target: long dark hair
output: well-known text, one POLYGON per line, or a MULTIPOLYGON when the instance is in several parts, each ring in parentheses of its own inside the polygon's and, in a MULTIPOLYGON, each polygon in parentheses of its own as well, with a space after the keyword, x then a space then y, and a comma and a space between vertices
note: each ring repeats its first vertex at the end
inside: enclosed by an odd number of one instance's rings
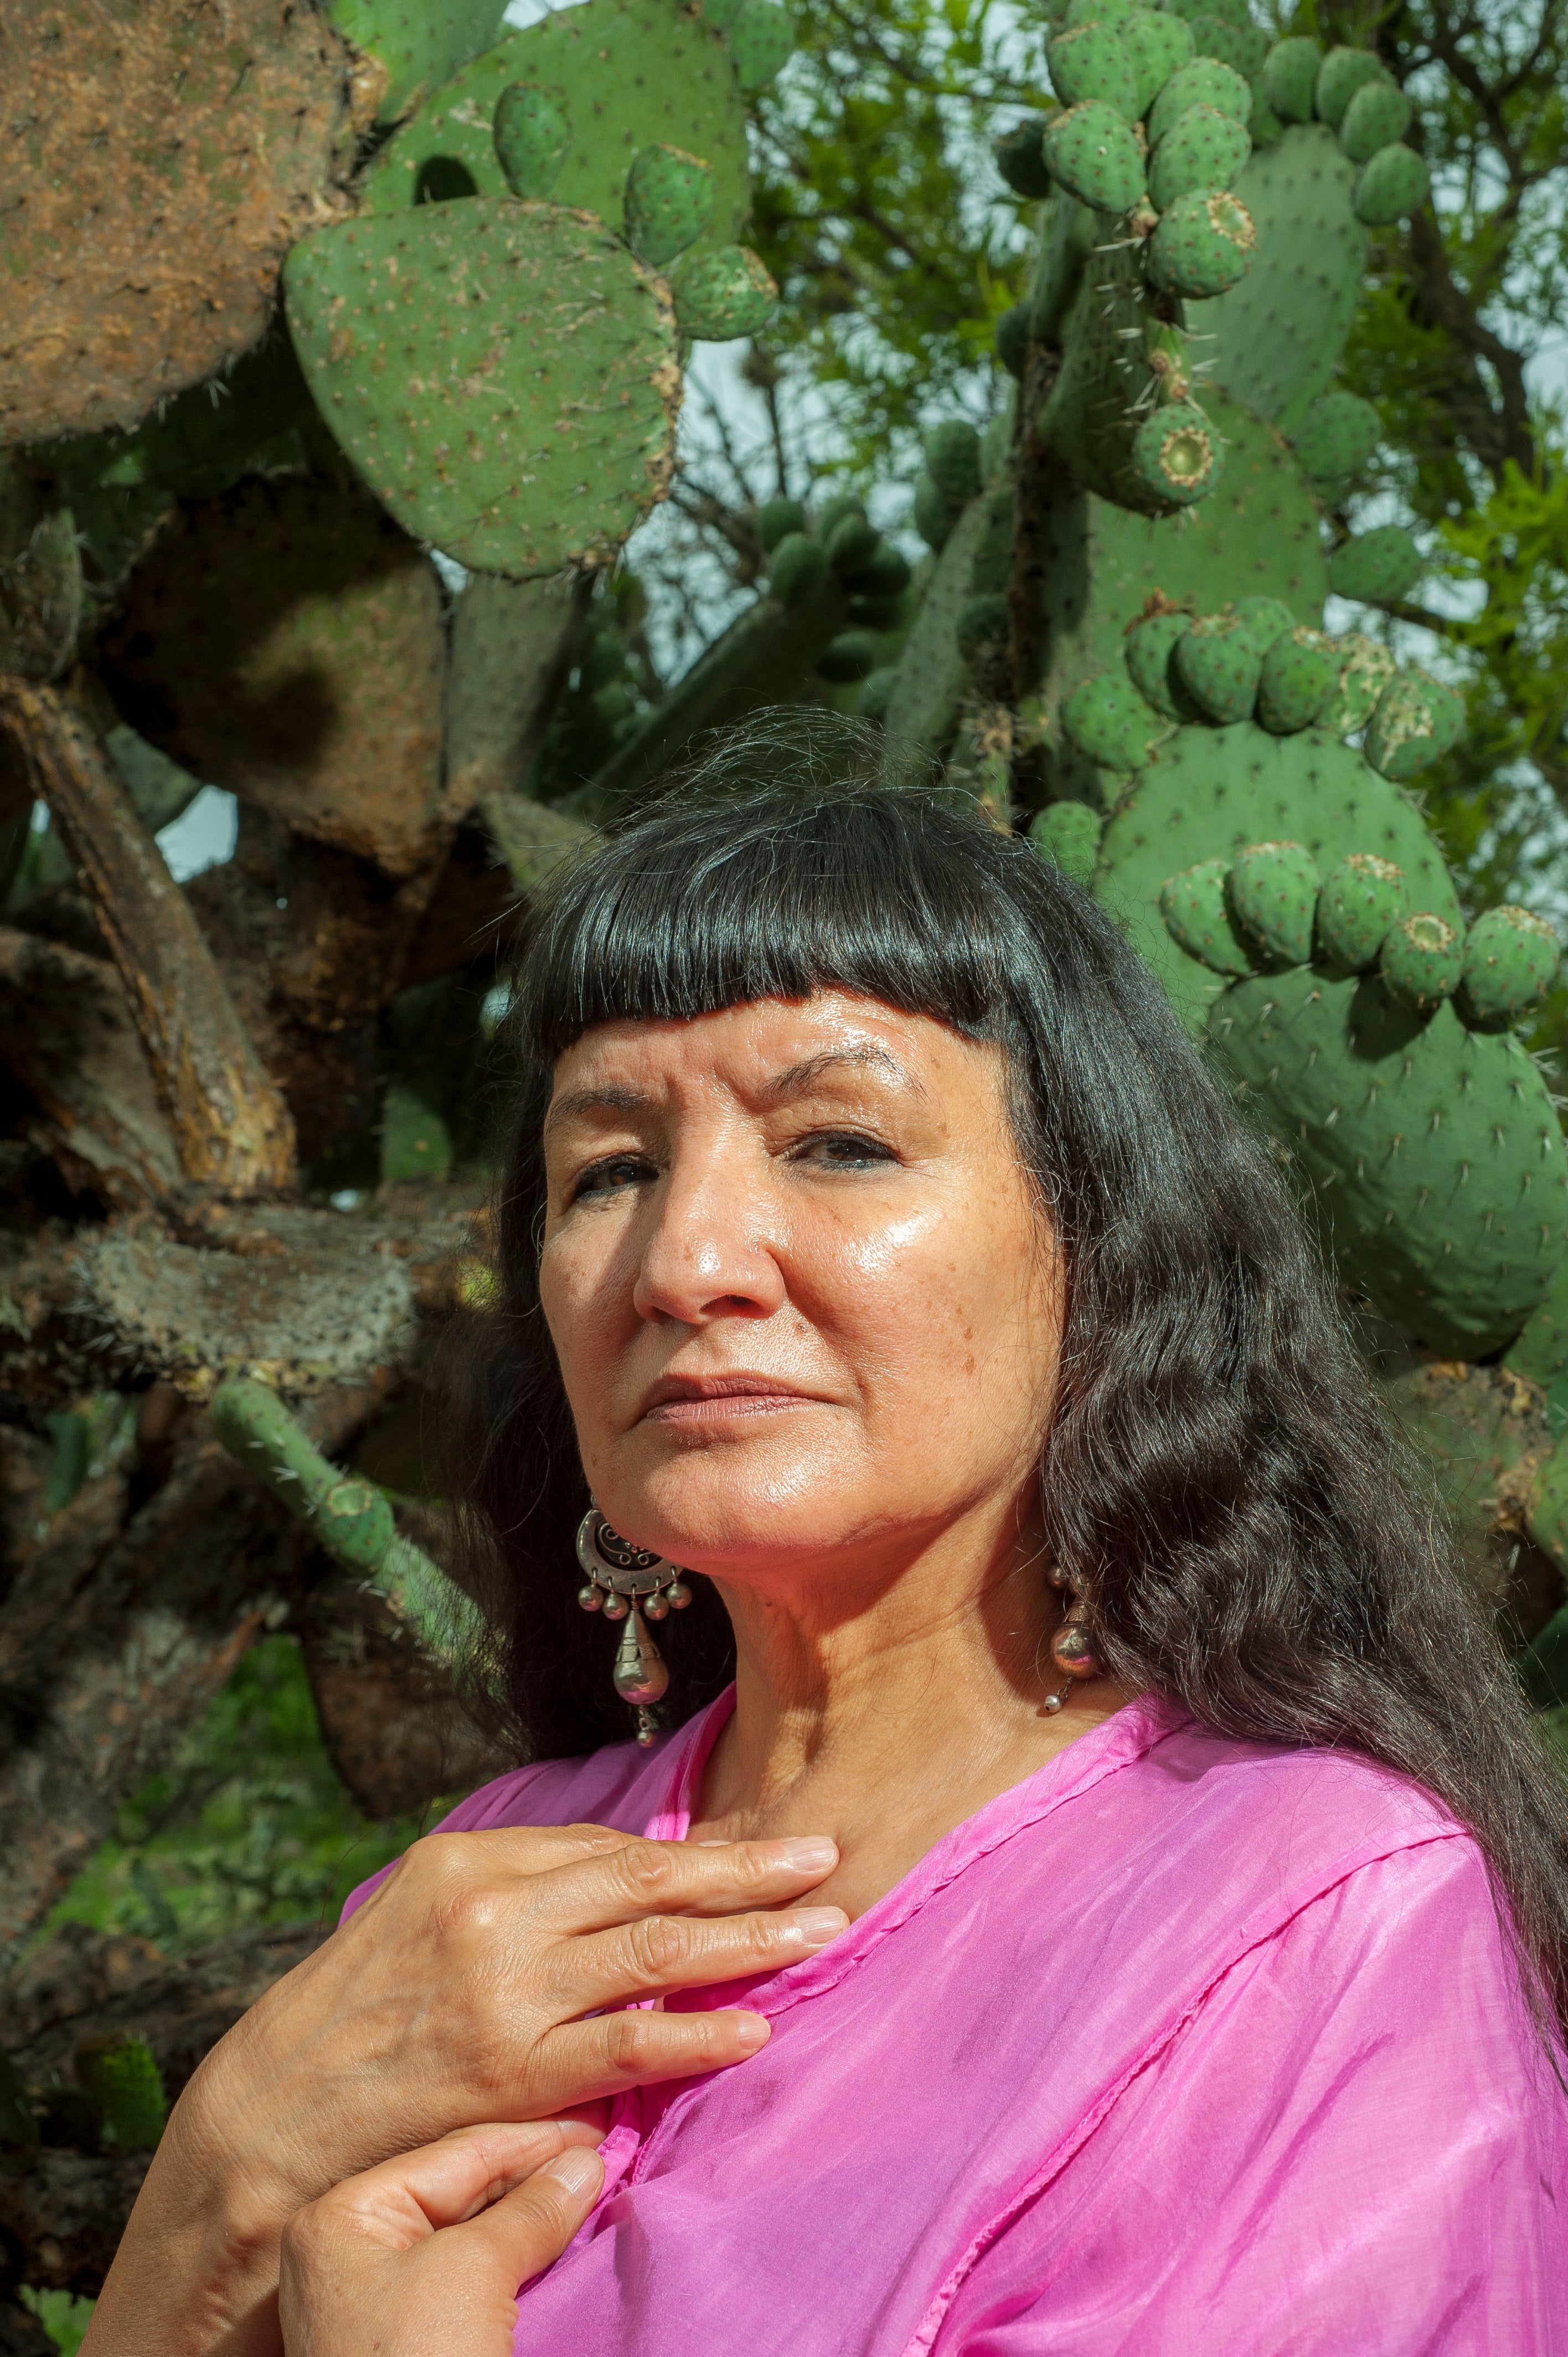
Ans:
MULTIPOLYGON (((1040 1451, 1047 1545, 1090 1606, 1101 1654, 1116 1680, 1172 1697, 1220 1735, 1265 1743, 1351 1749, 1427 1787, 1475 1834, 1512 1910, 1535 2001, 1568 2013, 1568 1809, 1491 1626, 1458 1572, 1431 1484, 1391 1431, 1284 1183, 1175 1020, 1159 983, 1097 905, 1022 839, 998 833, 938 787, 899 791, 854 780, 854 733, 812 734, 796 714, 721 743, 686 791, 572 866, 536 912, 510 1017, 522 1077, 495 1210, 497 1299, 482 1318, 457 1434, 472 1560, 497 1629, 499 1675, 521 1757, 565 1756, 627 1737, 627 1716, 611 1693, 604 1627, 577 1609, 572 1541, 587 1493, 536 1282, 544 1189, 541 1132, 555 1060, 590 1026, 611 1019, 680 1018, 837 985, 1002 1047, 1018 1144, 1065 1254, 1067 1286, 1060 1386, 1040 1451), (791 749, 808 787, 755 784, 791 749)), ((714 1695, 731 1674, 730 1631, 715 1590, 699 1580, 695 1605, 671 1631, 671 1717, 676 1724, 714 1695)))

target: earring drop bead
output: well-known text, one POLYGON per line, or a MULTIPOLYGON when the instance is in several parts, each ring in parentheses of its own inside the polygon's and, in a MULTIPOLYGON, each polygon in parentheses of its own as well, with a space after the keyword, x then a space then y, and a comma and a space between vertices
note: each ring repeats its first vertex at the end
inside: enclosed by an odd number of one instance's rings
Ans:
POLYGON ((668 1616, 670 1605, 666 1595, 656 1592, 647 1598, 642 1608, 647 1620, 654 1621, 661 1620, 668 1616))
POLYGON ((598 1588, 590 1582, 578 1590, 576 1599, 581 1609, 586 1612, 596 1612, 601 1609, 603 1598, 598 1588))
POLYGON ((612 1594, 606 1598, 602 1609, 607 1621, 618 1622, 626 1620, 631 1609, 628 1600, 619 1595, 612 1594))
POLYGON ((685 1609, 693 1601, 693 1591, 684 1580, 677 1579, 669 1586, 664 1592, 668 1605, 677 1610, 685 1609))

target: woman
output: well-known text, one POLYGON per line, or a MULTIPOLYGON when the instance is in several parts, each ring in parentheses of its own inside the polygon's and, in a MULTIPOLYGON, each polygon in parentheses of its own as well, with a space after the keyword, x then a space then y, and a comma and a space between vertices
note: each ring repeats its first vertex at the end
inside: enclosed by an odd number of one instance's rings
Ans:
MULTIPOLYGON (((274 2350, 279 2235, 334 2185, 445 2134, 554 2118, 600 2149, 605 2181, 585 2228, 519 2299, 518 2348, 535 2357, 790 2351, 792 2357, 1031 2357, 1037 2352, 1538 2352, 1563 2346, 1568 2116, 1557 2072, 1568 1964, 1568 1848, 1563 1803, 1495 1642, 1406 1479, 1271 1161, 1240 1126, 1116 929, 1053 867, 935 796, 854 790, 669 807, 568 874, 537 928, 513 1017, 528 1072, 499 1197, 499 1282, 469 1493, 490 1544, 524 1766, 469 1800, 209 2057, 175 2114, 86 2350, 274 2350), (656 1630, 668 1650, 667 1726, 625 1739, 660 1684, 656 1630)), ((292 2337, 326 2301, 338 2357, 356 2348, 313 2209, 291 2266, 292 2337)), ((426 2235, 429 2279, 472 2284, 472 2224, 426 2235)))

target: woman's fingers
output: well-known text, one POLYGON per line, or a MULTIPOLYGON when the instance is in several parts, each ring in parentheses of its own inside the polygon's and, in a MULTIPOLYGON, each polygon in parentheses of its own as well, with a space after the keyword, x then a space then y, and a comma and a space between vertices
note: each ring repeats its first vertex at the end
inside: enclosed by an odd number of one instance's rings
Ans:
POLYGON ((592 2146, 570 2146, 457 2232, 463 2249, 455 2256, 465 2266, 471 2258, 492 2270, 514 2291, 554 2261, 572 2240, 590 2212, 604 2181, 604 2162, 592 2146))
POLYGON ((768 2041, 771 2027, 760 2015, 732 2009, 675 2013, 634 2007, 568 2024, 548 2032, 537 2044, 531 2068, 531 2094, 543 2111, 614 2095, 634 2086, 704 2074, 746 2061, 768 2041))
POLYGON ((545 2119, 525 2124, 489 2123, 456 2131, 432 2144, 380 2164, 347 2180, 328 2196, 338 2224, 388 2249, 404 2249, 435 2233, 477 2218, 542 2169, 560 2161, 566 2154, 586 2150, 596 2158, 597 2133, 577 2122, 545 2119))
POLYGON ((531 1914, 539 1925, 563 1935, 592 1933, 652 1915, 687 1914, 721 1916, 797 1900, 825 1878, 838 1863, 838 1846, 826 1836, 707 1845, 639 1840, 564 1860, 533 1875, 528 1893, 531 1914))
POLYGON ((848 1922, 843 1910, 823 1905, 712 1919, 685 1916, 650 1916, 604 1932, 559 1942, 545 1960, 559 2017, 573 2017, 632 1998, 685 1987, 707 1986, 777 1970, 814 1953, 842 1934, 848 1922))

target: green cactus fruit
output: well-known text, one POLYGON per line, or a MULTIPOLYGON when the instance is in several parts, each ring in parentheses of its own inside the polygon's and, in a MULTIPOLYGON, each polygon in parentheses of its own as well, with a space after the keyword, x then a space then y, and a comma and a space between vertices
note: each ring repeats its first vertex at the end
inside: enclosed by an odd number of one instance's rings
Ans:
POLYGON ((897 600, 908 587, 912 577, 910 566, 900 552, 886 542, 879 541, 874 554, 865 565, 846 576, 846 585, 855 596, 866 599, 897 600))
POLYGON ((1352 202, 1357 218, 1369 227, 1389 226, 1415 212, 1426 198, 1430 179, 1424 161, 1410 147, 1397 144, 1381 147, 1360 167, 1354 186, 1352 202))
POLYGON ((510 191, 521 199, 548 199, 560 174, 572 142, 572 124, 564 91, 520 81, 508 85, 496 103, 492 135, 497 156, 510 191))
POLYGON ((784 497, 779 497, 763 503, 757 511, 757 530, 765 550, 772 553, 788 535, 806 533, 809 530, 809 520, 806 509, 800 501, 784 497))
POLYGON ((822 587, 828 574, 828 554, 819 541, 802 530, 790 530, 776 544, 771 554, 768 578, 768 593, 790 608, 803 604, 822 587))
POLYGON ((1024 117, 998 140, 993 152, 997 168, 1009 188, 1026 199, 1039 200, 1050 194, 1053 183, 1041 149, 1046 120, 1037 114, 1024 117))
POLYGON ((1144 423, 1133 438, 1131 455, 1133 470, 1143 486, 1174 506, 1187 506, 1206 497, 1216 489, 1223 474, 1224 457, 1219 434, 1204 412, 1193 403, 1177 403, 1155 410, 1144 423))
POLYGON ((1322 632, 1298 627, 1271 646, 1264 658, 1259 683, 1257 715, 1261 726, 1277 735, 1289 734, 1311 725, 1327 705, 1337 687, 1337 669, 1332 643, 1322 632))
POLYGON ((397 122, 431 91, 444 84, 471 59, 488 48, 502 31, 500 0, 333 0, 324 12, 337 31, 385 65, 388 80, 378 104, 377 122, 384 124, 397 122))
POLYGON ((103 2142, 117 2152, 149 2150, 158 2143, 166 2121, 168 2108, 161 2073, 150 2047, 142 2039, 106 2036, 84 2041, 74 2056, 75 2076, 102 2116, 103 2142))
POLYGON ((1343 391, 1326 394, 1315 403, 1292 443, 1306 473, 1318 482, 1333 485, 1361 473, 1377 448, 1381 428, 1377 412, 1368 401, 1343 391))
POLYGON ((1225 886, 1230 906, 1242 933, 1258 946, 1266 961, 1279 966, 1299 966, 1310 960, 1320 880, 1313 855, 1302 845, 1286 841, 1248 845, 1230 868, 1225 886))
POLYGON ((1053 87, 1066 107, 1090 101, 1102 102, 1113 107, 1128 123, 1138 113, 1137 79, 1121 29, 1101 22, 1082 25, 1060 34, 1047 45, 1047 63, 1053 87))
POLYGON ((1121 21, 1119 28, 1133 72, 1137 95, 1135 113, 1144 117, 1167 81, 1193 59, 1195 47, 1191 27, 1179 16, 1167 13, 1141 9, 1121 21))
POLYGON ((1424 570, 1421 555, 1412 536, 1404 527, 1390 523, 1347 540, 1331 556, 1329 573, 1330 587, 1336 595, 1367 603, 1388 604, 1402 599, 1424 570))
POLYGON ((1086 887, 1093 872, 1104 820, 1086 803, 1065 800, 1050 805, 1035 818, 1029 829, 1029 839, 1040 855, 1077 883, 1086 887))
POLYGON ((1251 84, 1252 101, 1247 125, 1254 151, 1275 143, 1281 138, 1286 126, 1273 112, 1262 94, 1261 82, 1251 84))
POLYGON ((779 289, 757 254, 740 246, 726 246, 703 253, 682 271, 674 289, 679 332, 692 340, 725 341, 759 334, 776 305, 779 289))
POLYGON ((1394 83, 1373 79, 1363 83, 1351 99, 1338 125, 1341 148, 1352 163, 1364 164, 1381 148, 1402 141, 1414 113, 1413 101, 1394 83))
POLYGON ((1176 199, 1160 220, 1146 251, 1150 281, 1164 291, 1188 298, 1221 295, 1247 271, 1257 241, 1251 215, 1232 193, 1192 191, 1176 199))
POLYGON ((1197 53, 1224 62, 1250 83, 1260 74, 1269 48, 1268 35, 1249 23, 1228 22, 1213 15, 1204 14, 1190 18, 1197 53))
POLYGON ((1381 643, 1357 632, 1337 640, 1337 684, 1335 695, 1319 717, 1319 726, 1332 735, 1347 736, 1366 725, 1389 683, 1397 675, 1397 664, 1391 651, 1381 643))
POLYGON ((1555 977, 1560 959, 1560 947, 1553 928, 1544 917, 1517 905, 1505 904, 1484 913, 1470 930, 1466 942, 1459 1008, 1465 1017, 1480 1026, 1505 1026, 1518 1021, 1541 1001, 1555 977))
POLYGON ((1006 597, 998 592, 985 592, 967 598, 958 613, 955 634, 956 643, 961 656, 972 668, 983 663, 992 653, 1007 643, 1012 629, 1011 609, 1006 597))
POLYGON ((746 0, 725 30, 740 88, 748 93, 762 89, 779 74, 796 47, 793 21, 788 10, 774 0, 746 0))
POLYGON ((1152 716, 1149 705, 1126 676, 1107 671, 1081 683, 1068 699, 1062 709, 1062 725, 1070 741, 1090 759, 1114 771, 1128 772, 1143 767, 1158 739, 1169 732, 1152 716))
POLYGON ((1181 685, 1205 715, 1220 726, 1243 720, 1251 716, 1257 696, 1262 663, 1259 649, 1244 620, 1231 613, 1199 617, 1176 643, 1171 662, 1181 685))
POLYGON ((1026 366, 1029 338, 1029 317, 1027 306, 1021 304, 1011 307, 997 317, 993 331, 993 341, 998 361, 1015 379, 1021 379, 1026 366))
POLYGON ((1445 1357, 1482 1358, 1508 1344, 1545 1296, 1563 1254, 1567 1180, 1562 1135, 1541 1075, 1514 1038, 1467 1032, 1451 1005, 1424 1018, 1393 1002, 1376 976, 1334 979, 1314 970, 1236 983, 1214 1002, 1208 1028, 1281 1151, 1291 1158, 1347 1283, 1415 1340, 1445 1357))
POLYGON ((1327 965, 1356 973, 1376 966, 1388 931, 1405 911, 1408 889, 1403 871, 1395 864, 1369 854, 1352 854, 1333 867, 1324 882, 1317 903, 1316 934, 1319 955, 1327 965))
POLYGON ((1163 213, 1182 195, 1191 190, 1226 189, 1238 176, 1251 156, 1251 140, 1245 124, 1210 105, 1197 104, 1186 110, 1155 148, 1149 172, 1149 193, 1155 209, 1163 213))
POLYGON ((1372 52, 1340 46, 1331 48, 1324 58, 1315 83, 1314 101, 1315 112, 1319 120, 1337 129, 1354 96, 1365 85, 1374 81, 1389 81, 1388 72, 1372 52))
POLYGON ((829 565, 842 577, 851 577, 862 572, 875 559, 880 546, 880 536, 857 506, 829 522, 824 512, 822 532, 829 565))
POLYGON ((865 507, 860 498, 854 492, 841 491, 824 500, 816 514, 816 531, 825 546, 839 523, 850 515, 865 521, 865 507))
POLYGON ((1081 202, 1104 212, 1120 214, 1130 210, 1144 192, 1144 163, 1131 126, 1115 109, 1103 102, 1090 101, 1063 112, 1047 125, 1042 142, 1046 163, 1055 181, 1081 202))
POLYGON ((929 471, 923 471, 917 480, 914 490, 912 518, 916 530, 933 552, 940 553, 950 533, 957 512, 947 501, 929 471))
POLYGON ((980 436, 974 428, 962 421, 950 420, 929 429, 924 441, 926 466, 949 507, 956 511, 982 490, 983 472, 980 436))
POLYGON ((1211 971, 1224 975, 1245 976, 1256 972, 1260 960, 1251 943, 1239 929, 1227 895, 1228 861, 1215 857, 1166 879, 1160 888, 1158 905, 1167 931, 1181 949, 1211 971))
POLYGON ((848 683, 865 681, 876 668, 879 648, 876 634, 859 629, 843 631, 832 640, 818 661, 817 669, 819 675, 835 683, 848 683))
POLYGON ((360 475, 405 530, 474 569, 526 577, 555 573, 570 563, 606 563, 669 486, 680 382, 669 294, 593 216, 553 205, 477 199, 351 220, 308 235, 291 249, 284 274, 291 335, 322 414, 360 475))
POLYGON ((1303 35, 1277 42, 1268 53, 1260 80, 1271 110, 1285 123, 1305 124, 1314 120, 1316 83, 1323 55, 1317 41, 1303 35))
POLYGON ((1276 641, 1296 627, 1296 617, 1283 599, 1273 597, 1253 595, 1236 599, 1229 609, 1244 623, 1260 654, 1264 656, 1276 641))
POLYGON ((713 172, 704 161, 671 145, 653 145, 638 151, 628 176, 625 207, 625 230, 634 252, 652 268, 661 269, 693 244, 708 225, 714 207, 713 172))
POLYGON ((885 721, 898 681, 898 665, 884 664, 875 669, 862 682, 855 707, 861 717, 879 722, 885 721))
POLYGON ((1251 107, 1251 93, 1245 81, 1231 69, 1214 58, 1199 57, 1184 66, 1161 88, 1148 118, 1146 131, 1151 147, 1157 146, 1185 113, 1196 105, 1206 105, 1244 124, 1251 107))
POLYGON ((1395 920, 1382 942, 1379 969, 1385 985, 1395 1001, 1419 1013, 1428 1013, 1454 996, 1463 977, 1465 963, 1464 927, 1434 912, 1422 909, 1395 920))
POLYGON ((1413 667, 1391 679, 1380 698, 1363 740, 1366 759, 1374 770, 1396 782, 1403 783, 1448 750, 1462 733, 1465 716, 1464 700, 1454 689, 1413 667))
POLYGON ((1191 628, 1193 617, 1185 612, 1162 611, 1139 622, 1126 636, 1124 655, 1128 671, 1144 701, 1166 718, 1176 722, 1192 716, 1189 700, 1176 695, 1170 678, 1170 661, 1175 643, 1191 628))

